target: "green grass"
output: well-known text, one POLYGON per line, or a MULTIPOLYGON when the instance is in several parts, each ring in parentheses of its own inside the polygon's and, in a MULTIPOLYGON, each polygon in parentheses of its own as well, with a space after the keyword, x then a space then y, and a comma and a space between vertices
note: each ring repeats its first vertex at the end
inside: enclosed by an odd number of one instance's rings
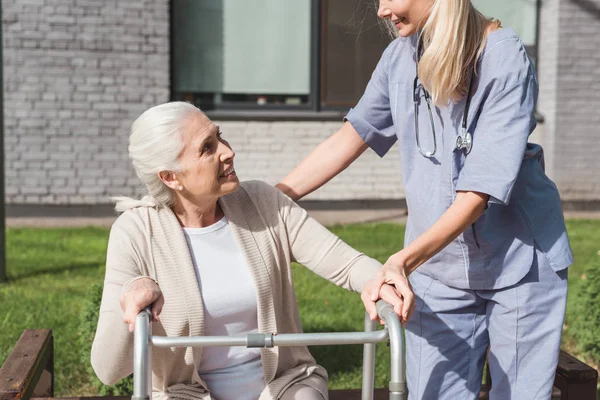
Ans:
MULTIPOLYGON (((344 290, 315 275, 307 269, 299 266, 294 266, 294 281, 304 332, 362 331, 364 327, 364 309, 359 295, 344 290)), ((392 248, 398 248, 403 243, 404 227, 394 224, 334 226, 331 230, 352 246, 383 263, 389 257, 392 248)), ((362 345, 354 346, 316 346, 310 348, 312 354, 328 372, 330 377, 330 387, 334 389, 356 388, 361 386, 362 372, 362 345)), ((390 361, 389 350, 385 344, 377 344, 375 380, 376 387, 386 387, 390 379, 389 368, 390 361)))
POLYGON ((52 328, 54 336, 56 395, 66 395, 86 392, 87 378, 85 370, 81 365, 82 356, 74 344, 76 343, 81 307, 91 283, 103 280, 107 235, 107 231, 103 229, 87 228, 85 229, 7 229, 7 272, 10 282, 0 286, 0 363, 4 360, 24 329, 52 328))
MULTIPOLYGON (((82 360, 88 357, 78 345, 78 333, 81 310, 91 285, 103 279, 105 254, 108 231, 100 228, 79 229, 8 229, 7 234, 7 258, 9 283, 0 286, 0 365, 4 361, 23 330, 27 328, 52 328, 55 340, 55 387, 57 396, 95 395, 82 360)), ((361 330, 363 326, 363 312, 359 296, 336 287, 301 267, 294 265, 294 276, 300 312, 305 331, 361 330)), ((331 229, 352 246, 383 262, 391 253, 400 249, 403 239, 403 227, 395 224, 367 224, 336 227, 331 229)), ((330 374, 331 388, 360 387, 362 355, 360 346, 311 347, 314 355, 330 374)), ((584 265, 595 257, 600 249, 600 221, 570 220, 567 225, 577 260, 570 270, 569 283, 570 295, 568 309, 572 306, 584 265)), ((378 345, 377 377, 376 384, 380 387, 387 386, 389 363, 385 345, 378 345)))
POLYGON ((600 256, 600 221, 596 220, 567 220, 567 227, 571 244, 575 257, 574 263, 569 270, 569 275, 567 309, 563 339, 566 348, 571 352, 576 352, 575 345, 572 341, 572 335, 569 330, 571 323, 575 316, 568 311, 576 309, 575 303, 578 299, 579 284, 582 279, 586 279, 583 273, 585 267, 593 262, 593 260, 600 256))

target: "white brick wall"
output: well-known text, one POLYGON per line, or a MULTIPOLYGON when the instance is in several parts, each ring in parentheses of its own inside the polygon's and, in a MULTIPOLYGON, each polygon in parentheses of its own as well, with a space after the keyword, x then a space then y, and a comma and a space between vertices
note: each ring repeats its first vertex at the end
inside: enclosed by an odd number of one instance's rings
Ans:
MULTIPOLYGON (((341 126, 341 122, 217 122, 236 152, 236 169, 241 180, 258 179, 275 184, 297 165, 309 152, 341 126)), ((307 198, 315 200, 385 199, 398 199, 404 197, 402 183, 399 152, 396 144, 383 159, 369 149, 345 171, 307 198)))
POLYGON ((136 194, 140 192, 126 153, 128 131, 132 121, 146 108, 169 99, 169 27, 168 0, 142 0, 128 1, 106 0, 6 0, 1 2, 3 9, 5 138, 6 154, 6 199, 8 203, 31 203, 74 204, 107 202, 107 196, 121 193, 136 194))
POLYGON ((543 133, 539 141, 544 148, 545 152, 546 172, 554 180, 555 162, 554 153, 555 145, 554 140, 556 133, 557 76, 558 41, 560 32, 557 28, 559 15, 558 10, 560 0, 548 0, 541 3, 541 7, 540 17, 543 22, 540 26, 540 35, 538 55, 538 73, 539 89, 538 110, 543 116, 545 121, 543 125, 543 133))
POLYGON ((550 163, 549 172, 560 188, 562 198, 569 200, 596 200, 600 198, 600 116, 598 110, 600 106, 600 25, 598 21, 599 0, 547 0, 542 2, 542 13, 540 43, 540 111, 546 119, 544 126, 544 143, 550 163))
MULTIPOLYGON (((2 2, 4 47, 6 175, 6 201, 15 204, 85 204, 106 203, 112 195, 140 196, 142 192, 127 156, 127 138, 131 123, 144 109, 169 99, 169 28, 168 1, 68 0, 10 0, 2 2)), ((294 167, 309 151, 338 128, 341 123, 310 122, 290 122, 256 123, 220 122, 237 152, 237 169, 242 179, 259 179, 275 183, 294 167)), ((382 161, 370 150, 345 172, 308 198, 315 199, 391 199, 403 197, 397 148, 382 161)))

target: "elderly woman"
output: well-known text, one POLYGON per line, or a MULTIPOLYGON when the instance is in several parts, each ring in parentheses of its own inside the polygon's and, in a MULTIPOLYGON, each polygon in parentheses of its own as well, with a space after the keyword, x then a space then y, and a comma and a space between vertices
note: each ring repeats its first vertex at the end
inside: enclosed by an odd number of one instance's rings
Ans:
MULTIPOLYGON (((307 215, 305 211, 275 188, 260 182, 239 182, 233 166, 234 153, 217 126, 192 104, 173 102, 151 108, 141 115, 132 126, 129 151, 136 172, 150 194, 141 200, 118 198, 116 209, 122 213, 112 227, 108 245, 105 283, 98 326, 92 349, 92 364, 99 378, 106 384, 112 384, 132 373, 133 337, 131 333, 135 316, 143 307, 153 304, 154 334, 169 336, 240 335, 255 332, 292 333, 302 331, 292 280, 290 263, 296 261, 339 286, 362 293, 362 299, 372 318, 377 318, 373 302, 380 297, 393 304, 397 312, 407 320, 413 305, 412 292, 407 281, 395 288, 384 284, 378 273, 380 263, 353 249, 307 215)), ((220 400, 293 399, 327 399, 327 372, 313 360, 306 346, 262 349, 230 348, 153 348, 153 398, 158 399, 216 399, 220 400)))

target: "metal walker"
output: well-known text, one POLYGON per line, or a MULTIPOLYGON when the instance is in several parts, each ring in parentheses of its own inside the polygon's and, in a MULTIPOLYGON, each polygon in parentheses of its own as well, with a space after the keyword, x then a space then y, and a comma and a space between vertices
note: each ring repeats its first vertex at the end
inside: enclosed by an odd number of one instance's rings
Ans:
POLYGON ((404 346, 401 324, 391 305, 379 299, 376 304, 379 317, 384 321, 386 326, 383 330, 376 330, 376 322, 370 320, 368 314, 364 315, 365 332, 308 333, 286 334, 259 333, 242 336, 212 336, 176 337, 152 336, 151 321, 151 315, 148 309, 141 312, 136 318, 134 335, 134 386, 132 400, 150 400, 152 374, 151 367, 151 355, 150 346, 163 347, 198 347, 221 346, 241 346, 249 348, 267 348, 277 346, 302 346, 364 344, 363 357, 362 400, 373 400, 374 390, 375 344, 389 340, 389 344, 391 356, 391 379, 389 383, 389 400, 406 400, 408 395, 405 377, 404 346))

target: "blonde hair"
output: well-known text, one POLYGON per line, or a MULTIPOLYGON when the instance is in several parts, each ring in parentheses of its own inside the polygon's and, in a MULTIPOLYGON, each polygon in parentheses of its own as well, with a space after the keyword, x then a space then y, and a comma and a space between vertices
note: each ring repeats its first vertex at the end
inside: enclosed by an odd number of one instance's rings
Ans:
POLYGON ((129 209, 139 207, 166 207, 171 206, 174 200, 173 191, 162 182, 158 174, 163 171, 181 172, 181 168, 178 159, 184 147, 183 135, 186 131, 186 126, 191 116, 203 112, 190 103, 182 102, 170 102, 150 108, 137 118, 132 125, 128 149, 130 158, 137 175, 146 188, 148 195, 139 200, 123 196, 111 198, 116 202, 115 208, 116 212, 123 212, 129 209))
POLYGON ((476 74, 476 64, 485 47, 489 24, 498 28, 502 25, 498 20, 487 18, 472 5, 471 0, 434 0, 427 20, 423 26, 418 39, 422 40, 424 51, 419 61, 418 70, 419 78, 430 94, 435 104, 439 106, 447 105, 449 101, 457 102, 466 96, 470 83, 473 69, 476 74))

